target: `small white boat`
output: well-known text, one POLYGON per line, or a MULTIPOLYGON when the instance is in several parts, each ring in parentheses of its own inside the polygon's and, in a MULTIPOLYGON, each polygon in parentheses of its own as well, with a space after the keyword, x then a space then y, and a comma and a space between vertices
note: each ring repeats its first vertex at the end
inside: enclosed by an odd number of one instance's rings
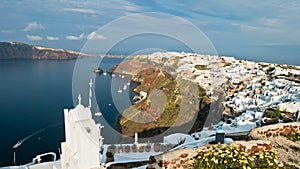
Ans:
POLYGON ((105 72, 102 74, 106 76, 107 74, 107 72, 105 72))
POLYGON ((17 142, 13 147, 14 149, 19 147, 23 142, 23 140, 21 140, 17 142))
POLYGON ((100 68, 98 68, 94 70, 95 73, 99 73, 99 74, 103 73, 103 70, 100 68))
POLYGON ((115 74, 112 74, 112 77, 115 77, 115 74))
POLYGON ((101 116, 103 114, 101 112, 97 112, 96 111, 95 116, 101 116))
POLYGON ((123 76, 122 74, 121 78, 125 78, 124 74, 123 76))
POLYGON ((119 74, 119 78, 120 77, 123 75, 119 74))
POLYGON ((127 85, 124 85, 123 88, 123 90, 127 90, 127 85))
POLYGON ((121 91, 120 86, 117 92, 120 93, 122 93, 122 89, 121 91))
POLYGON ((110 102, 108 105, 109 106, 111 106, 110 102))
POLYGON ((130 84, 130 82, 127 82, 128 87, 130 84))

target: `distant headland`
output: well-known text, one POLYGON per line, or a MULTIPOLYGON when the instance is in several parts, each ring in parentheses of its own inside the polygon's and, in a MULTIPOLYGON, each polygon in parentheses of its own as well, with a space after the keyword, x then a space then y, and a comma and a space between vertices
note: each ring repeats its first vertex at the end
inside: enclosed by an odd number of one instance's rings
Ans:
POLYGON ((27 44, 18 42, 0 42, 0 59, 29 59, 60 60, 67 60, 76 59, 82 57, 102 57, 119 58, 123 58, 128 56, 117 55, 91 54, 89 54, 83 53, 65 49, 58 49, 32 45, 27 44))

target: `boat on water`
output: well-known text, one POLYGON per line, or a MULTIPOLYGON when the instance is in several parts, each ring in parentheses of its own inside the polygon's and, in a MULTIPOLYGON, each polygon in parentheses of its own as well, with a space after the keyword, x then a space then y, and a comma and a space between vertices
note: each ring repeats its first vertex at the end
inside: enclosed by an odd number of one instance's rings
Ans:
POLYGON ((115 74, 112 74, 112 77, 115 77, 115 74))
POLYGON ((23 140, 21 140, 17 142, 13 147, 14 149, 20 146, 23 142, 23 140))
POLYGON ((120 87, 119 88, 117 92, 119 93, 122 93, 122 91, 120 87))
POLYGON ((98 68, 94 70, 94 73, 102 74, 104 71, 100 68, 98 68))
POLYGON ((123 90, 127 90, 127 85, 124 85, 123 88, 123 90))
POLYGON ((106 76, 107 74, 107 72, 105 72, 102 74, 106 76))
POLYGON ((101 112, 97 112, 96 111, 95 116, 101 116, 103 114, 101 112))

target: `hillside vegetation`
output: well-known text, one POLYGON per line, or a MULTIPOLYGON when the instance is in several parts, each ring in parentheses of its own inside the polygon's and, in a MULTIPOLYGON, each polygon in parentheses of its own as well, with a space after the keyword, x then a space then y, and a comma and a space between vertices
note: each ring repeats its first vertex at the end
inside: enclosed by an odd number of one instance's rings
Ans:
POLYGON ((154 136, 166 131, 170 127, 178 128, 178 129, 187 124, 197 121, 193 127, 193 131, 200 130, 203 126, 209 110, 210 100, 206 95, 206 90, 191 81, 180 78, 175 78, 173 74, 166 71, 166 67, 162 68, 156 64, 151 64, 151 61, 132 60, 130 61, 123 62, 113 68, 110 72, 113 73, 124 73, 133 75, 132 79, 139 84, 134 90, 138 95, 142 92, 147 94, 145 98, 140 97, 140 100, 138 101, 132 106, 126 109, 119 118, 120 131, 125 135, 129 136, 133 136, 135 132, 139 133, 139 137, 149 137, 154 136))

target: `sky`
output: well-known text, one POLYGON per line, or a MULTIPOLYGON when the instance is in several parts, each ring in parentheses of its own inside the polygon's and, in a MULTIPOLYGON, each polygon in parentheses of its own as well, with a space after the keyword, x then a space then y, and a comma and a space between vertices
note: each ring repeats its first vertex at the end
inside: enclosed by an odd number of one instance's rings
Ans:
MULTIPOLYGON (((202 32, 213 45, 219 55, 235 56, 237 58, 250 60, 292 64, 300 65, 300 0, 254 0, 250 1, 240 0, 200 0, 196 1, 192 0, 187 0, 183 1, 177 0, 95 0, 54 0, 48 1, 28 0, 20 1, 2 0, 0 7, 0 41, 13 41, 56 48, 63 48, 77 51, 81 51, 88 40, 97 40, 104 44, 110 40, 111 36, 107 36, 96 30, 102 28, 119 19, 134 14, 149 12, 154 12, 163 13, 179 17, 189 22, 202 32)), ((155 48, 164 48, 169 51, 185 51, 186 49, 174 41, 163 40, 159 40, 154 36, 152 40, 142 43, 131 37, 131 42, 114 52, 121 54, 128 54, 128 50, 134 46, 141 46, 141 48, 155 48)), ((163 23, 169 23, 162 20, 156 26, 163 29, 163 23)), ((184 29, 178 29, 174 26, 168 30, 173 29, 188 34, 184 29)), ((148 22, 142 19, 134 24, 143 24, 148 22)), ((120 26, 117 31, 126 31, 127 28, 120 26)), ((112 34, 116 33, 115 29, 112 34)))

